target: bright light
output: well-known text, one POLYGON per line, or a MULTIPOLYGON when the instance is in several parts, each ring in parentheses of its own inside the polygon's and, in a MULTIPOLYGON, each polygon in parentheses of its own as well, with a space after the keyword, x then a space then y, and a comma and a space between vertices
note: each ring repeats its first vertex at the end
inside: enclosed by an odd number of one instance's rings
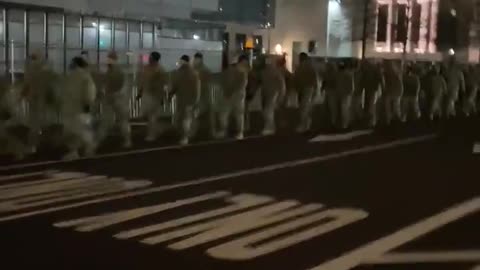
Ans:
POLYGON ((453 48, 452 48, 448 50, 448 54, 451 56, 455 55, 455 52, 453 48))
POLYGON ((99 26, 98 25, 96 22, 92 22, 92 26, 95 27, 99 26))
POLYGON ((269 21, 267 24, 267 27, 271 27, 271 23, 269 21))
POLYGON ((281 45, 282 44, 277 44, 275 47, 275 53, 279 55, 281 55, 283 53, 283 49, 281 45))
POLYGON ((451 9, 450 12, 453 17, 456 17, 457 15, 457 13, 455 9, 451 9))
POLYGON ((193 37, 194 40, 199 40, 200 38, 200 36, 196 34, 194 34, 193 37))

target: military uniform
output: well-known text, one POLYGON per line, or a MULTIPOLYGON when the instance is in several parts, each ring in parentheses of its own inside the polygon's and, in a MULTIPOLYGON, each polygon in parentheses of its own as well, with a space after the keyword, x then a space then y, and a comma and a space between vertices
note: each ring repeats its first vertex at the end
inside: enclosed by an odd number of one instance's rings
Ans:
POLYGON ((403 95, 404 89, 403 83, 402 76, 398 70, 393 63, 389 63, 385 71, 385 92, 384 99, 385 111, 386 123, 390 124, 394 117, 399 120, 403 120, 402 116, 401 107, 401 100, 403 95))
POLYGON ((200 109, 200 116, 204 116, 207 122, 209 133, 209 135, 214 136, 216 128, 215 113, 215 99, 212 87, 212 74, 210 70, 203 64, 194 67, 195 71, 197 72, 200 79, 201 85, 200 109))
POLYGON ((246 90, 248 82, 248 72, 241 70, 235 65, 228 68, 222 75, 221 86, 222 84, 223 96, 219 105, 219 131, 217 136, 223 139, 226 135, 230 115, 233 115, 236 126, 237 138, 239 139, 243 138, 245 121, 244 117, 245 111, 246 90))
POLYGON ((479 85, 478 84, 479 80, 477 76, 479 75, 476 67, 470 66, 466 69, 465 74, 465 78, 466 94, 464 99, 463 100, 463 110, 466 116, 470 116, 471 114, 475 114, 477 113, 477 109, 476 105, 478 90, 479 85))
POLYGON ((302 132, 308 131, 311 127, 312 121, 312 113, 314 97, 318 87, 318 77, 316 72, 311 62, 308 60, 299 65, 294 74, 294 79, 299 98, 300 122, 297 131, 302 132))
POLYGON ((362 83, 362 70, 360 69, 356 69, 353 74, 354 78, 354 90, 352 98, 352 116, 355 120, 359 120, 363 118, 364 102, 365 104, 364 97, 365 97, 364 92, 364 87, 362 83))
POLYGON ((146 141, 154 141, 158 133, 163 131, 163 127, 159 125, 158 118, 162 110, 162 105, 167 102, 165 88, 168 82, 168 74, 159 66, 155 66, 147 65, 139 76, 139 88, 142 98, 142 107, 143 115, 147 117, 148 123, 146 141))
POLYGON ((336 83, 337 85, 337 72, 336 68, 333 64, 329 63, 326 68, 325 72, 323 74, 323 78, 322 87, 325 92, 328 108, 330 118, 330 122, 332 126, 336 125, 338 121, 338 105, 337 98, 338 100, 337 88, 336 83))
POLYGON ((403 120, 406 121, 410 113, 417 119, 421 117, 420 107, 419 102, 420 84, 420 80, 418 76, 412 72, 408 74, 405 74, 404 79, 404 83, 405 89, 402 101, 403 120))
POLYGON ((352 96, 354 92, 354 76, 352 72, 348 69, 344 69, 337 72, 336 79, 336 105, 331 109, 336 109, 338 113, 338 108, 340 108, 341 123, 339 123, 341 128, 344 129, 348 128, 350 124, 351 108, 352 96))
POLYGON ((57 89, 55 84, 58 80, 56 74, 48 66, 45 61, 37 59, 28 64, 25 72, 24 91, 23 95, 25 96, 29 104, 28 125, 30 132, 29 141, 35 150, 40 134, 42 133, 42 129, 54 122, 54 115, 57 116, 59 104, 57 89))
POLYGON ((447 91, 447 84, 443 76, 437 73, 431 76, 431 89, 430 87, 431 92, 429 96, 431 97, 431 104, 429 110, 429 116, 430 120, 432 120, 436 117, 441 117, 442 115, 442 105, 445 95, 446 97, 447 91))
POLYGON ((94 153, 96 147, 92 127, 92 109, 96 101, 97 91, 93 80, 88 70, 86 69, 77 68, 68 75, 65 88, 63 92, 63 109, 62 107, 64 131, 67 138, 67 145, 70 151, 65 157, 65 159, 72 159, 78 157, 79 152, 78 151, 83 148, 86 154, 90 155, 94 153))
POLYGON ((452 64, 447 70, 446 76, 447 86, 446 107, 445 112, 447 118, 452 116, 452 117, 456 116, 456 104, 459 98, 460 90, 463 94, 465 91, 465 82, 463 73, 459 67, 454 64, 452 64))
POLYGON ((131 134, 129 120, 129 115, 128 92, 126 85, 126 77, 120 66, 115 64, 110 66, 105 74, 103 75, 104 79, 103 83, 104 87, 103 89, 104 93, 102 99, 102 107, 103 111, 101 124, 99 130, 99 134, 98 138, 101 142, 107 136, 109 131, 117 124, 120 130, 123 141, 123 147, 130 147, 131 143, 131 134))
POLYGON ((367 114, 369 126, 374 127, 377 123, 377 104, 381 91, 384 87, 384 78, 380 68, 376 65, 370 62, 366 62, 362 69, 362 86, 365 90, 365 113, 367 114))
POLYGON ((191 127, 194 120, 196 107, 199 103, 201 94, 201 84, 199 75, 189 64, 184 64, 173 74, 172 89, 172 94, 176 96, 178 119, 181 131, 181 144, 188 144, 191 134, 191 127))
POLYGON ((2 76, 0 78, 0 154, 13 154, 16 160, 22 160, 29 152, 29 148, 25 141, 20 138, 15 134, 11 132, 13 127, 16 127, 19 123, 16 112, 16 107, 18 104, 18 99, 10 88, 6 78, 2 76))
POLYGON ((263 108, 264 127, 262 133, 264 135, 270 135, 274 134, 276 130, 275 121, 275 112, 277 108, 279 100, 283 99, 285 95, 286 90, 286 86, 284 78, 280 70, 273 66, 268 63, 261 72, 261 84, 263 108))

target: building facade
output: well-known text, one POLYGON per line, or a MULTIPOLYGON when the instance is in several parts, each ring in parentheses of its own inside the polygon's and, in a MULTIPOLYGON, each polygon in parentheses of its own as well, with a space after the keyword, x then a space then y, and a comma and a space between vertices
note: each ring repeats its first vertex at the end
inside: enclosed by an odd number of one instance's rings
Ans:
POLYGON ((271 51, 280 48, 289 55, 289 63, 294 66, 295 55, 303 51, 315 57, 338 58, 360 58, 362 55, 364 32, 366 37, 366 49, 365 53, 367 57, 390 58, 403 58, 422 60, 439 60, 451 51, 455 52, 459 61, 478 62, 478 34, 480 27, 477 27, 480 16, 476 15, 480 4, 478 0, 314 0, 276 0, 276 19, 275 28, 271 32, 271 51), (365 33, 364 25, 368 26, 365 33))
POLYGON ((208 65, 213 71, 220 71, 222 63, 224 24, 197 21, 190 18, 195 10, 216 10, 218 1, 176 0, 143 1, 117 0, 92 1, 88 0, 56 0, 42 1, 42 6, 36 5, 37 1, 16 0, 7 2, 0 2, 0 71, 15 74, 23 73, 27 57, 34 52, 43 54, 57 72, 66 72, 71 58, 80 54, 81 51, 87 51, 90 62, 103 70, 106 66, 106 59, 109 51, 114 50, 118 52, 121 64, 133 70, 139 61, 145 61, 149 53, 154 50, 162 53, 162 61, 168 70, 174 69, 180 56, 184 54, 192 55, 199 51, 203 52, 208 65), (171 17, 162 17, 166 13, 171 17))

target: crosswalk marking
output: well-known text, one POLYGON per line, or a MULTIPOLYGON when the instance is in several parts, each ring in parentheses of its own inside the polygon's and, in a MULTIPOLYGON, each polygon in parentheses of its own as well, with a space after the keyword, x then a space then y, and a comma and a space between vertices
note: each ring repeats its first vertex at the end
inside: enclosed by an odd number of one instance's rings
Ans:
POLYGON ((85 201, 69 204, 68 202, 80 200, 91 199, 97 197, 117 194, 121 194, 127 191, 145 188, 151 185, 152 181, 139 180, 127 181, 122 178, 110 178, 106 176, 96 175, 89 175, 84 173, 68 172, 64 172, 43 171, 41 172, 8 176, 2 179, 17 180, 24 180, 21 178, 35 176, 41 179, 27 182, 11 183, 0 185, 0 222, 47 213, 58 211, 75 207, 80 203, 87 205, 85 201), (63 205, 53 206, 53 204, 68 203, 63 205), (44 206, 48 207, 43 209, 37 209, 44 206))
POLYGON ((39 176, 47 174, 52 174, 57 172, 58 171, 53 171, 47 170, 49 171, 31 172, 33 173, 18 174, 12 175, 0 176, 0 182, 12 181, 13 180, 30 177, 35 176, 39 176))
POLYGON ((92 232, 121 225, 127 226, 148 216, 155 221, 154 215, 173 210, 178 207, 189 206, 210 200, 220 199, 233 205, 231 205, 151 225, 144 225, 115 234, 114 238, 127 240, 134 238, 143 244, 152 245, 166 244, 169 249, 176 250, 182 250, 209 245, 216 245, 204 251, 213 258, 228 260, 249 260, 288 248, 367 218, 368 213, 360 209, 339 208, 327 209, 321 204, 304 204, 295 200, 278 201, 270 197, 251 194, 242 194, 233 196, 225 190, 196 197, 134 209, 122 210, 99 215, 58 222, 53 225, 59 228, 72 228, 76 231, 83 232, 92 232))
POLYGON ((480 250, 467 250, 455 251, 450 251, 421 252, 407 252, 397 253, 397 252, 385 254, 380 257, 371 259, 365 262, 367 264, 410 264, 425 263, 466 262, 480 262, 480 250))
POLYGON ((114 213, 105 214, 100 216, 95 216, 68 221, 56 223, 53 225, 60 228, 76 227, 76 230, 80 232, 89 232, 98 230, 117 224, 136 219, 168 210, 209 200, 217 199, 225 197, 230 194, 227 192, 218 192, 214 193, 208 194, 205 195, 169 203, 166 203, 153 206, 134 209, 114 212, 114 213))
POLYGON ((400 230, 396 232, 351 251, 340 257, 310 269, 313 270, 349 270, 361 265, 370 260, 378 258, 390 251, 403 245, 453 222, 480 211, 480 197, 477 197, 450 208, 440 213, 400 230))
MULTIPOLYGON (((42 178, 39 180, 27 181, 23 182, 15 183, 0 185, 0 191, 14 188, 18 188, 37 185, 42 184, 46 184, 53 183, 70 179, 75 178, 83 178, 89 175, 85 173, 67 172, 56 172, 54 173, 49 173, 31 174, 36 176, 40 176, 42 178)), ((11 176, 16 179, 20 179, 20 177, 15 177, 16 175, 11 176)))
POLYGON ((160 231, 175 227, 178 227, 204 220, 212 218, 217 218, 223 215, 231 214, 243 210, 256 206, 258 206, 273 202, 273 198, 265 196, 261 196, 250 194, 242 194, 228 199, 227 202, 232 203, 233 205, 210 211, 167 222, 130 230, 116 234, 114 237, 118 239, 127 239, 149 234, 151 233, 160 231))

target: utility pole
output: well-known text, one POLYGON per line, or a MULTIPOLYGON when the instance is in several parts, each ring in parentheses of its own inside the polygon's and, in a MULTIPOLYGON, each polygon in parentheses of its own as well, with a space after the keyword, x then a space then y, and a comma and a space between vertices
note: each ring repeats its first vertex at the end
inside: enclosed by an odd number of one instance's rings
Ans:
POLYGON ((403 50, 402 65, 404 66, 406 61, 407 51, 407 47, 409 36, 409 31, 411 16, 410 17, 410 12, 412 8, 411 3, 412 5, 412 0, 408 0, 407 3, 406 9, 405 24, 404 26, 406 30, 406 34, 403 40, 403 50))
POLYGON ((369 16, 369 6, 370 0, 364 0, 363 28, 362 41, 362 59, 363 61, 366 57, 366 53, 368 38, 368 34, 369 16))

